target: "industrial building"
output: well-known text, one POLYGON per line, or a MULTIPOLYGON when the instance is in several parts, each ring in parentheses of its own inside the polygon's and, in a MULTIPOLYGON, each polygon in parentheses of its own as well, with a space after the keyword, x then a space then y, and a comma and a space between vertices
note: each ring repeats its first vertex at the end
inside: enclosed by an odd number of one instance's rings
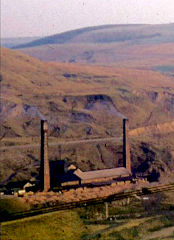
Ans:
POLYGON ((54 180, 58 185, 63 187, 85 185, 110 182, 115 181, 125 181, 130 180, 132 175, 131 170, 130 150, 129 141, 129 123, 128 119, 123 119, 123 167, 107 169, 91 171, 84 172, 77 168, 73 165, 71 165, 67 168, 65 168, 65 161, 58 161, 54 166, 50 172, 50 164, 48 158, 48 124, 46 120, 41 120, 41 154, 40 177, 40 182, 41 190, 46 192, 50 189, 52 185, 50 179, 52 179, 52 175, 54 175, 54 180))

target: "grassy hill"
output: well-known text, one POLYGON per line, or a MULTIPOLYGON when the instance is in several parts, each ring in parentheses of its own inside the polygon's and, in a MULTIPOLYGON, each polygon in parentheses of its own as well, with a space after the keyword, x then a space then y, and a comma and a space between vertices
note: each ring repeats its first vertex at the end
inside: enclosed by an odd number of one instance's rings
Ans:
POLYGON ((2 229, 2 239, 5 240, 10 240, 8 239, 17 240, 21 240, 25 239, 27 240, 31 239, 40 240, 46 240, 57 239, 66 240, 70 239, 75 240, 80 240, 80 238, 82 234, 85 229, 81 219, 80 218, 76 212, 72 211, 62 211, 58 213, 55 213, 47 214, 43 216, 31 217, 17 221, 13 221, 12 223, 4 223, 2 229))
MULTIPOLYGON (((1 92, 1 134, 6 134, 1 142, 1 146, 31 143, 39 143, 40 125, 40 116, 43 115, 48 119, 49 125, 49 133, 50 141, 55 141, 73 139, 93 138, 115 136, 121 136, 122 130, 122 119, 119 113, 127 116, 130 120, 130 127, 133 129, 150 125, 162 124, 166 122, 173 127, 172 122, 174 114, 174 80, 172 76, 167 76, 151 70, 117 67, 104 67, 65 63, 45 63, 16 51, 7 49, 2 49, 2 62, 1 67, 2 71, 1 92)), ((133 164, 133 168, 135 171, 143 169, 148 172, 159 171, 167 172, 173 160, 172 153, 173 149, 173 132, 157 131, 155 127, 154 132, 150 130, 139 136, 135 136, 131 143, 133 164), (142 167, 144 162, 147 168, 142 167)), ((122 165, 121 143, 116 143, 112 144, 108 144, 85 145, 74 147, 58 149, 53 147, 49 152, 50 160, 62 159, 67 158, 69 162, 74 163, 85 170, 90 169, 99 169, 122 165)), ((11 177, 20 180, 24 178, 29 178, 38 174, 39 154, 39 149, 25 149, 19 150, 15 149, 13 150, 4 150, 1 162, 1 171, 0 179, 2 181, 11 177)))
POLYGON ((174 32, 173 34, 174 23, 170 24, 150 25, 133 24, 127 25, 108 25, 84 28, 50 36, 33 41, 29 43, 16 46, 21 51, 29 55, 44 61, 49 61, 70 62, 100 65, 107 65, 128 66, 156 70, 160 70, 161 67, 167 69, 168 66, 173 68, 174 64, 173 56, 174 52, 174 32))
POLYGON ((104 43, 121 42, 126 41, 141 42, 145 41, 156 42, 173 42, 174 38, 173 28, 174 24, 149 25, 145 24, 129 24, 127 25, 107 25, 91 27, 83 28, 62 33, 42 38, 25 44, 19 45, 13 48, 22 48, 33 47, 50 44, 56 44, 73 43, 71 42, 78 43, 83 43, 81 42, 90 43, 104 43))
POLYGON ((73 210, 67 210, 35 216, 13 221, 5 222, 1 223, 1 234, 3 240, 31 240, 29 239, 38 240, 47 240, 51 239, 64 240, 87 240, 91 239, 98 240, 132 240, 169 239, 173 239, 174 235, 173 233, 174 229, 173 202, 173 192, 163 194, 154 194, 150 196, 148 195, 149 200, 143 201, 142 202, 136 199, 131 199, 130 203, 126 205, 126 199, 119 201, 109 203, 109 218, 105 220, 105 209, 104 204, 101 204, 73 210))

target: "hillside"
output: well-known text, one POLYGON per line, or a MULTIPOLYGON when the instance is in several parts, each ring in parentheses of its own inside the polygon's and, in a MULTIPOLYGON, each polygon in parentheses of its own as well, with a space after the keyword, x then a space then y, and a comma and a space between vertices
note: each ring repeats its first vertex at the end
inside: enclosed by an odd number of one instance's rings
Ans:
POLYGON ((174 24, 149 25, 145 24, 130 24, 126 25, 107 25, 92 27, 83 28, 62 33, 35 40, 29 43, 19 45, 13 48, 23 48, 40 46, 50 44, 78 43, 106 43, 119 42, 130 41, 140 43, 144 42, 144 40, 147 42, 157 42, 155 43, 173 42, 174 38, 173 28, 174 24))
MULTIPOLYGON (((58 240, 68 239, 77 240, 85 240, 89 239, 98 240, 122 240, 120 239, 129 240, 136 240, 143 239, 141 240, 162 239, 173 239, 174 235, 173 233, 174 227, 174 218, 172 209, 174 204, 173 196, 174 197, 173 192, 148 195, 149 201, 140 201, 134 198, 130 200, 130 204, 126 203, 127 199, 115 201, 116 202, 109 203, 109 218, 106 220, 105 213, 105 205, 101 203, 96 205, 70 210, 57 211, 52 213, 42 214, 21 219, 1 223, 1 232, 3 240, 7 240, 11 239, 16 240, 23 240, 25 235, 25 240, 33 239, 34 240, 51 240, 56 238, 58 240)), ((16 211, 15 206, 23 205, 20 200, 8 199, 4 199, 10 208, 13 202, 13 211, 16 211)), ((3 210, 3 199, 0 203, 3 210)), ((8 209, 8 214, 11 209, 8 209)))
MULTIPOLYGON (((45 63, 16 51, 7 49, 2 49, 2 56, 1 109, 1 134, 6 134, 1 143, 3 145, 12 145, 30 143, 38 143, 40 131, 40 118, 43 116, 48 119, 49 125, 49 133, 50 141, 55 141, 71 139, 78 139, 117 136, 121 136, 122 128, 122 120, 120 113, 124 115, 130 119, 130 127, 133 129, 140 127, 168 122, 173 120, 174 114, 174 78, 153 71, 119 67, 104 67, 64 63, 45 63)), ((173 135, 165 131, 158 133, 150 131, 150 136, 141 135, 137 138, 132 139, 132 148, 133 170, 151 172, 160 170, 168 171, 170 163, 173 163, 172 152, 174 148, 172 143, 173 135), (163 140, 165 135, 165 145, 163 140), (145 163, 146 168, 142 166, 145 163)), ((63 159, 68 159, 68 161, 74 163, 85 170, 107 168, 122 164, 121 143, 85 145, 60 149, 53 147, 49 152, 50 160, 63 159)), ((1 163, 1 181, 11 176, 15 179, 29 178, 38 174, 39 154, 38 149, 24 149, 20 150, 4 150, 1 163)))
POLYGON ((39 37, 17 37, 15 38, 1 38, 1 46, 3 47, 10 48, 15 47, 15 46, 20 44, 24 44, 28 43, 37 39, 39 39, 39 37))
POLYGON ((52 61, 89 64, 96 65, 106 65, 129 66, 137 68, 142 68, 165 72, 169 72, 170 74, 174 74, 174 62, 173 58, 174 50, 174 31, 173 33, 174 24, 148 25, 133 25, 109 25, 84 28, 50 36, 33 41, 29 43, 16 46, 17 49, 29 55, 44 61, 52 61))

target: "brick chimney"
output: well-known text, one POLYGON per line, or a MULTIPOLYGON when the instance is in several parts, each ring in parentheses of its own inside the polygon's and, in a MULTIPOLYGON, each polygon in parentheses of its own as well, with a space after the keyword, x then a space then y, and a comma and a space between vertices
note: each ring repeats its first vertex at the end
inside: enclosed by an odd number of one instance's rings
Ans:
POLYGON ((129 137, 129 120, 127 119, 123 119, 123 167, 125 167, 131 174, 131 167, 130 152, 129 137))
POLYGON ((46 120, 41 120, 41 150, 40 155, 41 153, 40 172, 40 178, 41 190, 45 191, 46 193, 50 188, 50 169, 48 157, 48 124, 46 120))

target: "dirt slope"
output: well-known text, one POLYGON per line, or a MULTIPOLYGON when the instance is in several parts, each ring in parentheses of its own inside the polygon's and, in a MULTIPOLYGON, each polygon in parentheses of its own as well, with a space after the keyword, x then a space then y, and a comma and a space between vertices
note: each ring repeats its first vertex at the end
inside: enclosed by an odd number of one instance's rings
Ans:
MULTIPOLYGON (((1 134, 7 134, 2 144, 13 144, 26 142, 31 143, 34 141, 39 142, 40 126, 40 118, 44 116, 49 121, 49 136, 54 139, 74 139, 93 138, 115 136, 121 136, 122 132, 122 116, 124 115, 130 119, 130 126, 132 129, 140 127, 168 122, 173 120, 174 112, 174 84, 173 77, 168 77, 159 73, 152 71, 128 68, 114 67, 106 67, 92 66, 66 63, 45 63, 23 54, 19 52, 6 49, 2 49, 2 59, 1 106, 1 134)), ((50 150, 50 160, 68 158, 68 161, 76 164, 84 170, 91 169, 109 168, 115 166, 120 166, 122 163, 121 143, 116 144, 86 145, 78 146, 78 148, 71 147, 70 149, 54 149, 50 150)), ((171 161, 170 152, 172 149, 171 145, 173 135, 165 135, 165 144, 158 143, 164 137, 157 135, 150 140, 143 136, 132 142, 132 147, 133 169, 140 171, 152 171, 156 168, 157 174, 159 169, 167 169, 167 163, 157 156, 163 156, 167 153, 160 155, 161 151, 170 146, 168 159, 171 161), (146 144, 146 141, 151 142, 152 146, 146 144), (142 165, 144 161, 147 165, 142 165)), ((39 155, 38 150, 23 150, 22 152, 18 151, 10 152, 4 151, 2 163, 4 169, 1 173, 1 179, 11 175, 18 169, 25 169, 25 166, 34 164, 25 176, 26 177, 33 175, 35 176, 38 172, 36 164, 39 159, 39 155)), ((19 172, 18 179, 23 178, 24 176, 23 172, 19 172)), ((168 134, 168 132, 163 131, 162 134, 168 134)))

